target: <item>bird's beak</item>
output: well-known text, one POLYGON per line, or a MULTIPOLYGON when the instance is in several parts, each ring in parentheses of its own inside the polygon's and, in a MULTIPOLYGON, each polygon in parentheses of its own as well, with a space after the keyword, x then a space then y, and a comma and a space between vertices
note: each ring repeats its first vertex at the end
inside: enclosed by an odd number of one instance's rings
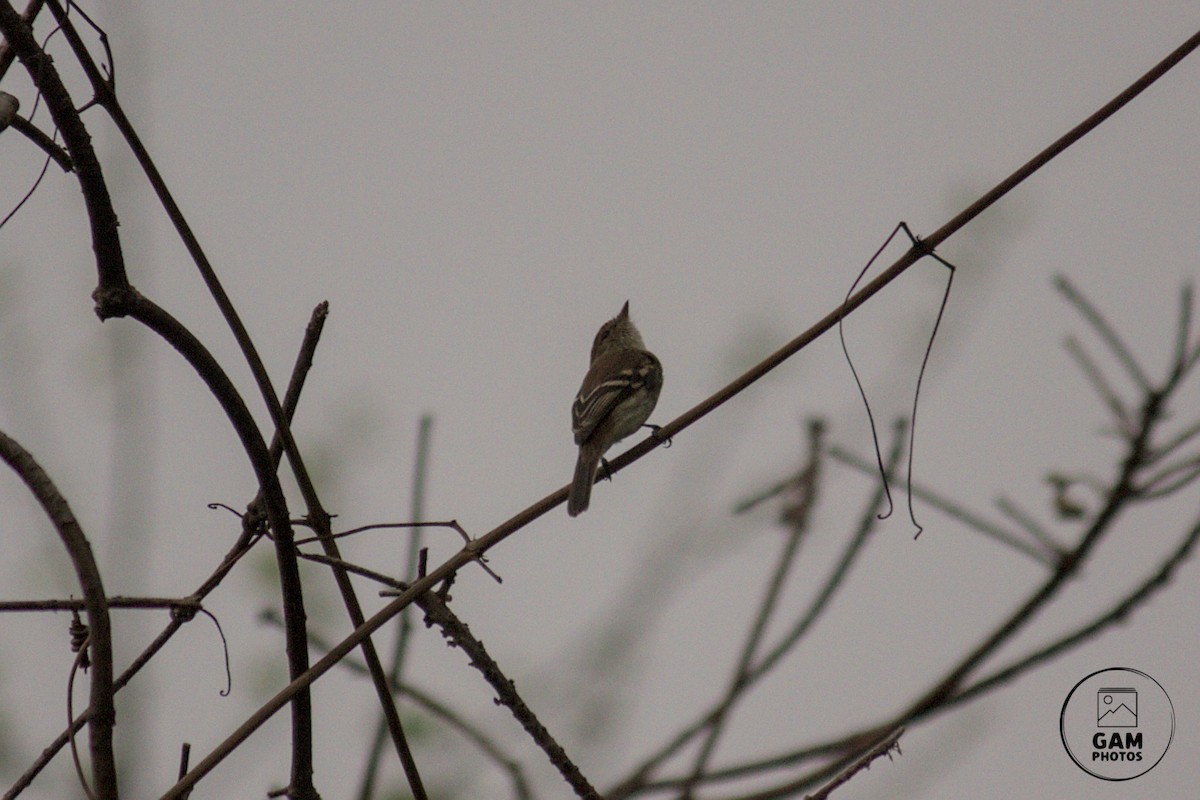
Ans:
POLYGON ((629 314, 629 301, 627 300, 624 304, 618 317, 624 318, 628 318, 629 314))

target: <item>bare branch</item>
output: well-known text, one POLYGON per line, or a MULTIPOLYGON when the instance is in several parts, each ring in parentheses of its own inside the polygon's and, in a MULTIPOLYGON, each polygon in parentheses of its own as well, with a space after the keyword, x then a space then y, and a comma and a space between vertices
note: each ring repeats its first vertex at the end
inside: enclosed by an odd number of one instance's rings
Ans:
POLYGON ((1041 545, 1045 552, 1059 556, 1064 552, 1064 548, 1056 542, 1052 536, 1027 512, 1020 508, 1016 502, 1002 495, 995 500, 995 506, 999 512, 1017 524, 1041 545))
POLYGON ((1075 337, 1068 335, 1064 344, 1068 355, 1072 357, 1093 388, 1114 416, 1117 430, 1124 436, 1130 435, 1133 423, 1130 412, 1125 408, 1119 396, 1105 378, 1102 372, 1075 337))
POLYGON ((785 514, 788 534, 784 540, 774 571, 768 580, 765 592, 726 690, 727 703, 723 703, 708 718, 708 733, 697 752, 690 776, 682 787, 681 796, 687 798, 691 796, 695 786, 707 769, 735 699, 747 688, 753 669, 753 662, 764 637, 767 626, 774 614, 788 577, 795 562, 803 536, 808 531, 810 515, 814 509, 819 488, 823 453, 822 443, 824 427, 821 422, 814 420, 809 423, 809 445, 806 463, 796 484, 798 497, 785 514))
MULTIPOLYGON (((15 55, 6 38, 0 42, 0 81, 4 78, 15 57, 15 55)), ((33 23, 44 4, 44 0, 29 0, 25 10, 20 16, 27 26, 32 27, 33 23)))
MULTIPOLYGON (((532 794, 527 778, 520 763, 482 730, 427 691, 408 683, 396 682, 389 686, 393 692, 406 696, 432 716, 441 720, 478 748, 508 774, 513 787, 514 796, 520 800, 531 800, 532 794)), ((342 660, 340 665, 350 671, 365 676, 370 676, 365 664, 349 656, 342 660)), ((317 634, 310 631, 310 642, 315 650, 326 654, 331 646, 317 634)), ((283 622, 273 610, 267 609, 258 617, 262 621, 280 628, 283 622)), ((385 579, 381 582, 388 583, 390 579, 385 579)))
MULTIPOLYGON (((411 519, 416 522, 423 518, 425 486, 427 478, 430 444, 433 419, 431 415, 423 415, 419 425, 417 451, 414 465, 411 507, 411 519)), ((385 714, 379 721, 368 754, 358 795, 361 800, 371 800, 374 793, 388 721, 385 714)), ((412 627, 410 606, 400 614, 398 631, 387 676, 390 688, 401 683, 412 627)), ((422 549, 422 527, 416 527, 410 537, 405 578, 411 581, 417 577, 419 560, 422 549)))
POLYGON ((84 597, 88 617, 90 653, 82 649, 76 661, 88 656, 93 663, 90 702, 93 711, 89 727, 94 789, 99 800, 115 800, 119 795, 112 737, 115 721, 112 634, 107 601, 100 572, 92 553, 90 544, 67 502, 49 476, 28 452, 14 440, 0 431, 0 456, 19 477, 38 501, 57 531, 71 560, 84 597))
MULTIPOLYGON (((166 609, 184 611, 194 614, 202 609, 199 599, 195 597, 178 598, 135 597, 114 596, 108 598, 108 606, 111 610, 115 608, 134 609, 166 609)), ((0 612, 75 611, 85 610, 87 603, 83 600, 69 598, 62 599, 0 601, 0 612)))
POLYGON ((508 707, 578 796, 587 800, 601 800, 600 796, 516 691, 515 684, 507 678, 479 641, 471 634, 469 629, 434 592, 429 592, 418 596, 417 601, 426 615, 427 624, 436 624, 451 644, 462 649, 470 658, 471 665, 479 670, 497 693, 497 702, 508 707))
POLYGON ((898 727, 881 739, 879 743, 875 745, 848 766, 832 780, 816 792, 807 796, 805 800, 827 800, 832 791, 845 783, 862 770, 867 769, 872 762, 885 755, 890 759, 892 749, 899 753, 899 738, 904 732, 904 727, 898 727))
MULTIPOLYGON (((11 127, 22 134, 41 150, 65 172, 70 172, 74 169, 71 157, 64 148, 57 144, 55 140, 39 129, 36 125, 22 117, 16 116, 11 121, 11 127)), ((0 126, 1 131, 4 126, 0 126)))
POLYGON ((1104 317, 1078 290, 1065 275, 1060 275, 1055 280, 1055 287, 1076 309, 1080 314, 1092 327, 1109 348, 1141 392, 1149 391, 1151 383, 1145 372, 1136 360, 1127 346, 1104 317))

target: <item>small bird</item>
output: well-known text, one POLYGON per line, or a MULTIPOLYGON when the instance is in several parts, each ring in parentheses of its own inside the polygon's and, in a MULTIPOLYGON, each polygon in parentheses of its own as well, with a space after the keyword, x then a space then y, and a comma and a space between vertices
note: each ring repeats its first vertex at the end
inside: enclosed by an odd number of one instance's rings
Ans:
POLYGON ((629 315, 629 301, 625 302, 619 314, 601 327, 595 337, 591 352, 590 366, 572 406, 572 424, 575 442, 580 448, 568 499, 568 512, 573 518, 587 509, 597 469, 605 452, 617 442, 633 433, 645 423, 654 409, 662 387, 663 371, 658 358, 646 350, 640 334, 629 315))

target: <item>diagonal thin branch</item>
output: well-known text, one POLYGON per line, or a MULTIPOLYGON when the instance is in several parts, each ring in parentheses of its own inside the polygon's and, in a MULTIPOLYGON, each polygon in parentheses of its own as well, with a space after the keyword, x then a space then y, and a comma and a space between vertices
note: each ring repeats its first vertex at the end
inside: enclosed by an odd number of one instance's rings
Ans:
POLYGON ((1065 275, 1059 275, 1055 280, 1055 287, 1076 309, 1080 314, 1092 327, 1106 344, 1142 393, 1147 392, 1151 385, 1150 380, 1125 343, 1099 311, 1086 299, 1065 275))
POLYGON ((765 635, 767 626, 774 615, 789 575, 798 555, 801 542, 809 527, 810 515, 815 507, 820 481, 822 460, 824 456, 823 441, 824 426, 818 419, 809 423, 809 446, 807 460, 796 483, 800 496, 795 505, 796 511, 787 516, 788 532, 738 660, 726 691, 727 702, 722 703, 707 719, 708 731, 696 755, 689 778, 682 788, 680 797, 691 798, 695 786, 707 769, 736 699, 743 695, 754 669, 753 662, 765 635))
MULTIPOLYGON (((429 415, 423 415, 419 424, 417 450, 413 474, 411 520, 417 524, 424 516, 424 500, 433 417, 429 415)), ((384 714, 379 720, 369 750, 358 795, 361 800, 370 800, 374 794, 385 736, 388 732, 388 719, 384 714)), ((389 687, 401 683, 407 650, 412 630, 411 608, 406 608, 401 614, 390 666, 387 674, 389 687)), ((405 578, 411 580, 417 576, 419 556, 423 538, 423 527, 414 526, 410 537, 405 578)))
POLYGON ((507 706, 577 795, 585 800, 603 800, 598 793, 517 692, 514 682, 507 678, 480 642, 435 592, 426 592, 416 599, 426 615, 426 622, 438 625, 446 639, 469 656, 471 665, 479 670, 497 693, 497 703, 507 706))
POLYGON ((865 769, 875 760, 886 755, 890 761, 892 749, 899 751, 899 740, 904 731, 904 727, 898 727, 881 738, 879 742, 871 747, 853 762, 846 767, 836 776, 817 791, 807 796, 804 800, 826 800, 835 789, 849 781, 852 777, 865 769))
POLYGON ((1102 371, 1075 337, 1067 336, 1064 345, 1069 356, 1073 358, 1080 370, 1115 418, 1118 430, 1122 436, 1129 436, 1133 426, 1130 413, 1124 406, 1118 394, 1110 385, 1104 376, 1102 371))
POLYGON ((1200 32, 1197 32, 1114 98, 1039 153, 934 232, 921 240, 921 247, 914 246, 861 290, 804 332, 736 379, 610 462, 610 473, 615 473, 702 418, 761 378, 835 325, 841 319, 863 304, 930 251, 940 245, 956 232, 1110 117, 1165 74, 1200 45, 1200 32))

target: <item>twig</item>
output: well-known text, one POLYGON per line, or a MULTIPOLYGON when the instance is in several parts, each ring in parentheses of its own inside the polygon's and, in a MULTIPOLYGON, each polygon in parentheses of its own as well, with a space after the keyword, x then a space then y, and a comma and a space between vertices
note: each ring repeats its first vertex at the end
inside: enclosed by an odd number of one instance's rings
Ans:
POLYGON ((727 703, 723 703, 708 719, 708 731, 697 752, 689 778, 681 789, 681 798, 691 798, 696 784, 707 769, 736 698, 749 688, 752 665, 768 625, 775 613, 781 595, 797 556, 802 538, 809 528, 810 515, 815 507, 820 481, 823 452, 822 444, 824 428, 818 420, 809 423, 809 444, 807 458, 796 486, 800 495, 791 512, 786 516, 788 531, 767 586, 726 690, 727 703))
POLYGON ((1066 351, 1073 359, 1095 391, 1114 416, 1118 431, 1127 438, 1132 433, 1133 423, 1129 412, 1124 406, 1118 394, 1110 385, 1104 376, 1102 371, 1075 337, 1068 335, 1064 344, 1066 351))
POLYGON ((1138 489, 1138 494, 1142 500, 1158 499, 1173 493, 1200 477, 1200 454, 1178 463, 1167 466, 1142 481, 1138 489))
POLYGON ((1188 351, 1191 334, 1191 329, 1193 302, 1193 288, 1190 282, 1183 285, 1180 294, 1180 308, 1173 362, 1180 365, 1186 365, 1188 357, 1188 351))
POLYGON ((497 703, 508 707, 578 796, 587 800, 601 800, 600 796, 516 691, 515 684, 503 674, 498 665, 487 652, 482 643, 471 634, 469 629, 435 593, 429 592, 419 596, 417 600, 426 615, 426 624, 436 624, 448 641, 469 656, 471 665, 479 670, 497 693, 497 703))
POLYGON ((1152 463, 1166 456, 1170 455, 1173 451, 1186 444, 1192 439, 1200 435, 1200 421, 1189 426, 1179 433, 1166 443, 1155 448, 1148 456, 1149 462, 1152 463))
MULTIPOLYGON (((180 762, 177 776, 182 777, 187 771, 190 758, 191 743, 185 742, 181 745, 180 762)), ((187 795, 182 799, 187 800, 187 795)))
POLYGON ((898 727, 882 738, 880 742, 869 749, 853 762, 827 784, 817 791, 807 796, 805 800, 826 800, 835 789, 849 781, 857 773, 868 768, 873 761, 885 755, 891 760, 891 752, 894 748, 899 754, 899 738, 904 732, 904 727, 898 727))
POLYGON ((998 511, 1016 523, 1040 544, 1045 552, 1059 555, 1063 554, 1063 547, 1057 543, 1045 529, 1028 513, 1019 507, 1016 502, 1002 495, 995 500, 995 504, 998 511))
MULTIPOLYGON (((139 609, 160 609, 183 610, 195 613, 201 610, 200 600, 196 597, 176 598, 134 597, 114 596, 108 598, 108 608, 139 609)), ((64 599, 0 601, 0 612, 78 611, 86 609, 86 601, 78 599, 64 599)))
MULTIPOLYGON (((414 465, 411 507, 411 518, 415 523, 424 517, 424 498, 433 418, 429 415, 423 415, 419 424, 416 456, 414 465)), ((358 795, 361 800, 370 800, 374 794, 384 741, 387 731, 387 719, 382 715, 376 728, 369 750, 358 795)), ((412 628, 410 606, 399 615, 399 628, 392 653, 391 664, 387 674, 389 686, 399 685, 402 678, 406 654, 412 628)), ((407 563, 404 573, 405 579, 414 580, 417 574, 419 554, 422 549, 423 527, 415 527, 409 540, 407 563)))
MULTIPOLYGON (((433 527, 448 528, 456 532, 465 543, 472 541, 470 536, 456 520, 449 521, 425 521, 382 523, 371 523, 331 534, 333 539, 341 539, 376 530, 394 530, 421 529, 433 527)), ((315 536, 295 540, 298 546, 320 541, 319 537, 315 536)))
POLYGON ((65 172, 71 172, 73 168, 73 162, 66 150, 56 143, 54 139, 42 131, 31 122, 22 117, 16 116, 11 121, 11 127, 22 134, 41 150, 65 172))
POLYGON ((1144 393, 1150 390, 1151 382, 1121 338, 1107 321, 1078 290, 1065 275, 1058 275, 1055 280, 1055 288, 1069 301, 1109 347, 1113 354, 1125 369, 1140 391, 1144 393))
MULTIPOLYGON (((83 645, 79 649, 69 672, 67 688, 67 713, 68 723, 74 718, 73 705, 74 681, 78 671, 88 657, 87 647, 90 636, 85 639, 83 645)), ((85 773, 73 735, 70 739, 70 749, 77 777, 86 796, 91 800, 97 800, 85 773)))
MULTIPOLYGON (((390 685, 391 690, 409 698, 432 716, 441 720, 478 748, 508 774, 513 786, 514 796, 520 800, 531 800, 532 792, 521 764, 483 731, 427 691, 407 683, 396 682, 390 685)), ((370 676, 365 664, 349 656, 341 661, 340 666, 363 676, 370 676)), ((315 651, 326 653, 330 650, 330 644, 317 634, 310 631, 310 642, 315 651)), ((261 621, 281 628, 282 620, 273 610, 267 609, 258 616, 261 621)), ((392 580, 386 579, 381 582, 388 583, 392 580)))

